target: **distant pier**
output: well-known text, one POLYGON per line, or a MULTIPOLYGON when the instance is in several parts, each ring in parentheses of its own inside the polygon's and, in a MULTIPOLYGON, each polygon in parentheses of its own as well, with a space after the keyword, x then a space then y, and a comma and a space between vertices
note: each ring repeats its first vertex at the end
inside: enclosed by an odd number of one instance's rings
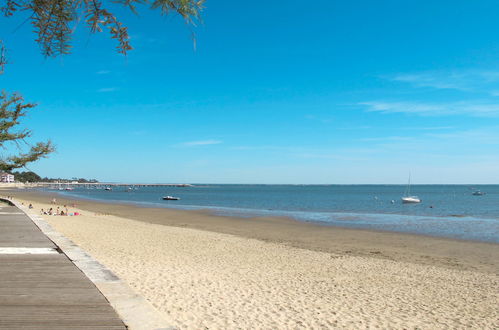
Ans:
POLYGON ((95 182, 90 183, 68 182, 38 182, 26 184, 27 186, 34 187, 43 187, 56 189, 61 188, 72 188, 79 187, 103 189, 109 187, 109 188, 118 187, 129 187, 133 188, 146 187, 192 187, 195 185, 189 184, 163 184, 155 183, 151 184, 141 183, 117 183, 95 182))

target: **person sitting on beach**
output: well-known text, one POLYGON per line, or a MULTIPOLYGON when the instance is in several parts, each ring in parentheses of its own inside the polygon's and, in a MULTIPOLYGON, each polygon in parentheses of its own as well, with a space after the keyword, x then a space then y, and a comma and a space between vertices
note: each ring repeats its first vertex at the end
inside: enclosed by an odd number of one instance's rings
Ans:
POLYGON ((54 209, 50 208, 47 213, 48 215, 52 215, 53 210, 54 209))
POLYGON ((33 209, 33 205, 31 204, 29 204, 29 209, 33 209))
POLYGON ((65 212, 61 210, 60 214, 61 216, 65 216, 67 214, 63 213, 65 212))

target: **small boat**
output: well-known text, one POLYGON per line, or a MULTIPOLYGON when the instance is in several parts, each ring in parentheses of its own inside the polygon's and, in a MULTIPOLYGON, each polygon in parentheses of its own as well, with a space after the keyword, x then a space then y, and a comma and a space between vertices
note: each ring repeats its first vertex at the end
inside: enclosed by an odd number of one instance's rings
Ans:
POLYGON ((486 193, 479 190, 475 191, 472 193, 472 195, 477 196, 482 196, 486 194, 486 193))
POLYGON ((103 190, 110 191, 113 189, 111 187, 107 187, 103 190))
POLYGON ((74 188, 68 187, 64 189, 67 191, 71 191, 75 189, 74 188))
POLYGON ((406 196, 401 198, 403 203, 421 203, 421 199, 418 198, 420 197, 414 196, 406 196))
POLYGON ((402 203, 406 204, 421 203, 421 199, 417 196, 411 196, 410 193, 410 180, 411 178, 409 173, 409 178, 408 183, 405 194, 406 195, 401 198, 402 202, 402 203))
POLYGON ((164 200, 180 200, 180 199, 179 197, 169 196, 165 196, 161 198, 164 200))

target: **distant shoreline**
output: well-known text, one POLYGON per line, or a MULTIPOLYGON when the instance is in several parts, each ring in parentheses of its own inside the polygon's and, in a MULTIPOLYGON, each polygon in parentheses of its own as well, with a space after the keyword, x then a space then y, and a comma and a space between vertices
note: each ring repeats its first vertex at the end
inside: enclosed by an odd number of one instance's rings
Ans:
MULTIPOLYGON (((316 183, 216 183, 212 182, 208 183, 148 183, 112 182, 90 182, 84 183, 60 182, 30 182, 28 183, 18 182, 12 183, 0 183, 0 188, 23 187, 30 188, 40 186, 73 185, 88 186, 101 186, 105 185, 116 186, 163 186, 186 187, 194 187, 214 185, 237 185, 260 186, 267 186, 271 185, 276 186, 406 186, 408 183, 320 183, 322 184, 316 183)), ((411 183, 411 186, 474 186, 497 186, 499 183, 411 183)))
POLYGON ((29 183, 15 182, 13 183, 1 183, 0 188, 19 187, 33 188, 36 187, 54 187, 59 186, 63 187, 78 186, 136 186, 140 187, 149 186, 154 186, 177 187, 191 187, 195 185, 184 183, 127 183, 105 182, 42 182, 31 182, 29 183))

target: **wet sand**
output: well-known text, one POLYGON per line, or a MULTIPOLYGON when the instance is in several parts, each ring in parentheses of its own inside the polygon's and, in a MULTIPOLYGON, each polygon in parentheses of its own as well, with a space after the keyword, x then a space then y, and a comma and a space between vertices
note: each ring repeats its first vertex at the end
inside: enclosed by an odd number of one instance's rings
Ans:
POLYGON ((79 209, 89 210, 95 214, 110 215, 161 225, 197 229, 233 235, 286 245, 315 251, 363 256, 442 266, 466 270, 475 270, 499 274, 499 244, 469 241, 408 234, 326 226, 302 222, 291 219, 275 217, 245 218, 216 216, 207 211, 190 211, 160 208, 152 208, 126 204, 109 203, 62 197, 58 194, 35 191, 11 190, 2 194, 47 204, 55 197, 58 205, 76 205, 79 209))
POLYGON ((55 196, 58 206, 77 204, 70 211, 80 210, 83 215, 74 217, 46 216, 48 222, 116 273, 147 299, 175 325, 181 328, 362 328, 368 327, 397 328, 470 328, 493 329, 498 327, 498 303, 499 244, 473 242, 403 234, 348 229, 315 225, 282 218, 261 218, 247 219, 213 216, 206 212, 161 209, 69 199, 38 192, 20 191, 2 192, 35 205, 34 211, 53 206, 48 204, 55 196))

